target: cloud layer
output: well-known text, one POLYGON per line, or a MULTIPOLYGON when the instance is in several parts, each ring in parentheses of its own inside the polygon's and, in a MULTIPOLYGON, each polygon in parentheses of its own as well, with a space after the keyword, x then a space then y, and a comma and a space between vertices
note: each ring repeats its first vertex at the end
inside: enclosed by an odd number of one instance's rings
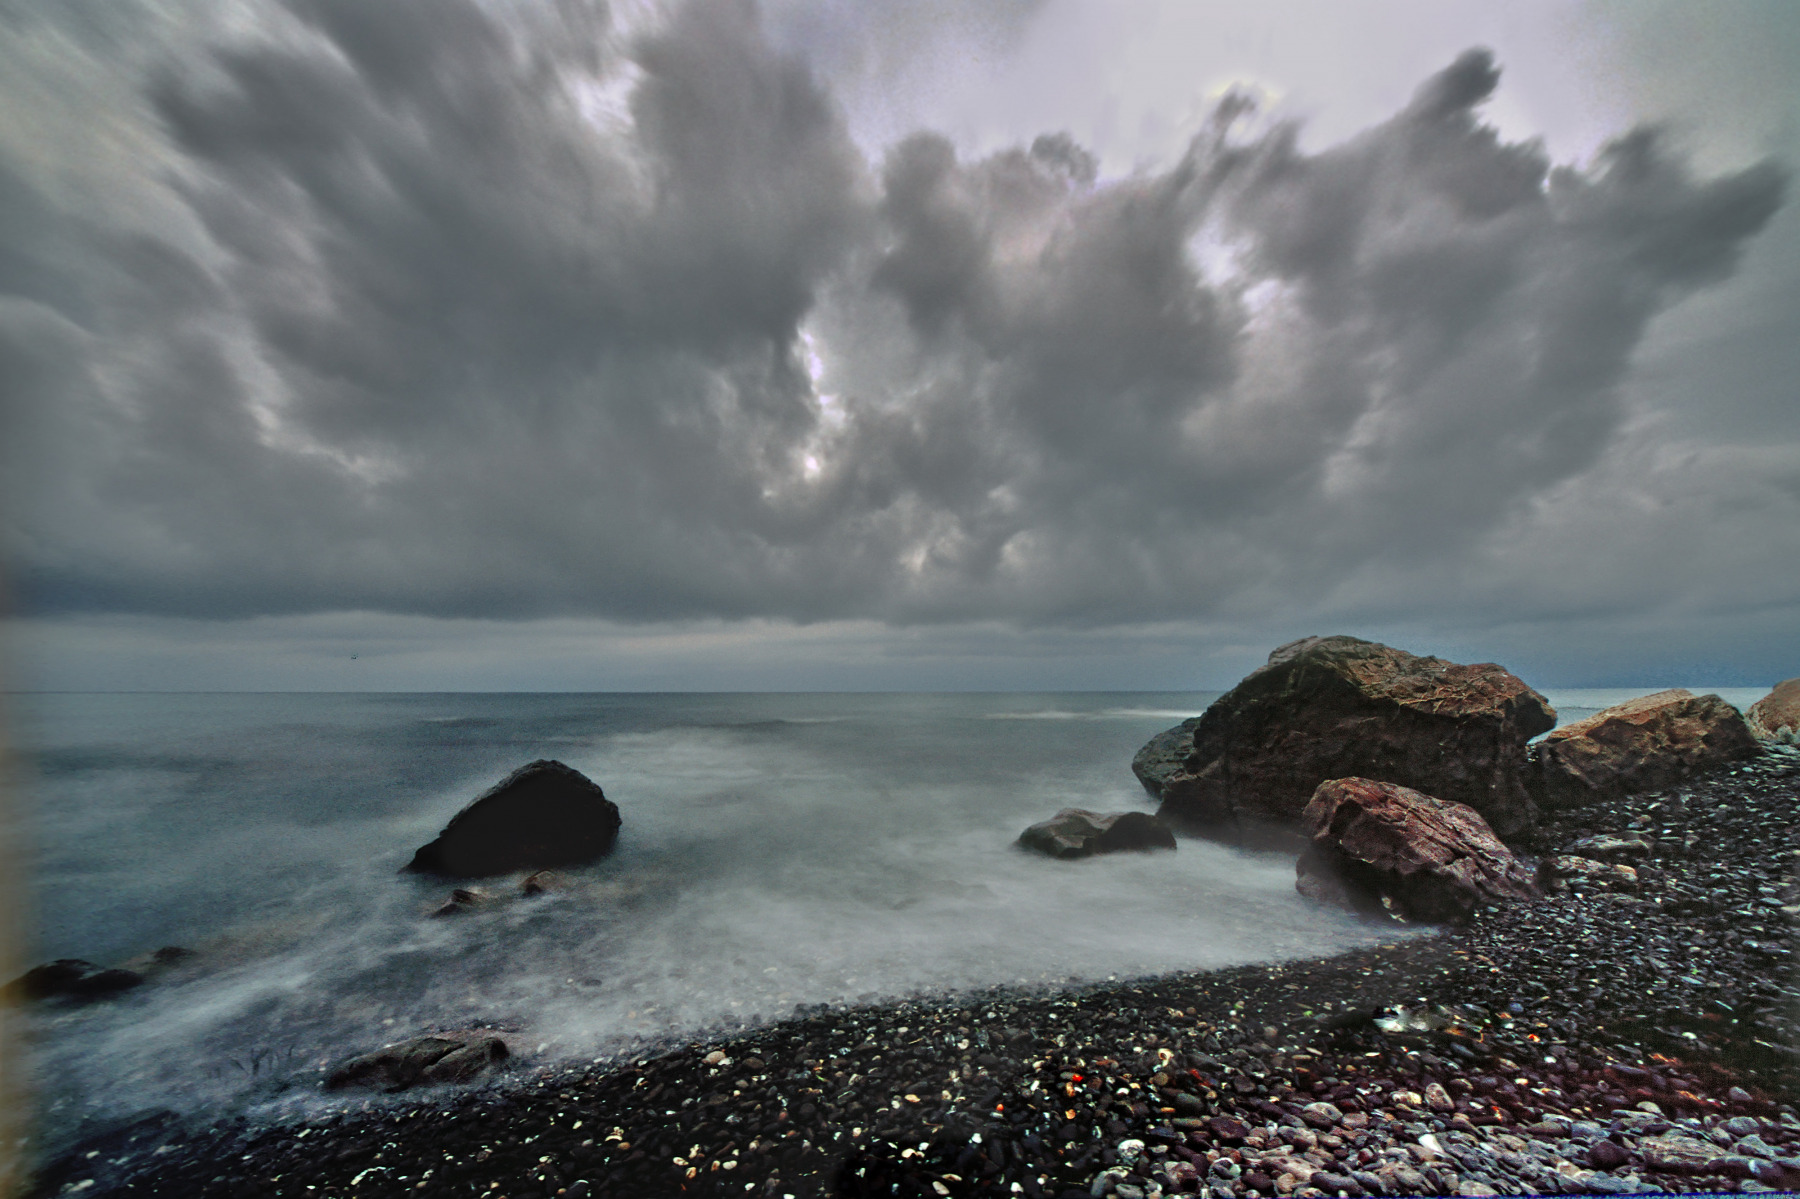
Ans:
MULTIPOLYGON (((1113 179, 1064 134, 971 161, 926 131, 867 161, 825 86, 804 61, 774 50, 748 4, 681 6, 627 28, 580 4, 483 5, 470 0, 291 0, 129 38, 104 22, 7 16, 17 116, 0 125, 0 373, 8 407, 8 570, 25 610, 228 617, 357 609, 456 617, 596 616, 630 622, 704 617, 1098 624, 1259 616, 1280 608, 1396 619, 1454 604, 1529 617, 1609 603, 1710 604, 1704 583, 1645 566, 1645 546, 1673 535, 1741 570, 1748 542, 1699 535, 1733 513, 1792 541, 1800 510, 1800 456, 1793 444, 1672 454, 1625 402, 1631 358, 1657 314, 1727 277, 1784 199, 1777 165, 1702 179, 1652 130, 1633 130, 1580 169, 1498 136, 1479 116, 1500 71, 1479 49, 1458 57, 1387 121, 1317 154, 1235 97, 1221 103, 1178 162, 1113 179), (82 81, 85 118, 59 118, 51 81, 82 81)), ((1800 602, 1778 571, 1765 602, 1800 602)))

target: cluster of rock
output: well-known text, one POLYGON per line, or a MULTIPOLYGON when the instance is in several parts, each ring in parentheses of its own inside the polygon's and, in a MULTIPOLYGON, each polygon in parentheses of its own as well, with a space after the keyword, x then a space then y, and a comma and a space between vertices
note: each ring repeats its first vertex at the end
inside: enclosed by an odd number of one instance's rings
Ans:
POLYGON ((59 959, 33 967, 0 989, 0 998, 14 1002, 56 999, 78 1003, 117 996, 181 965, 196 956, 194 951, 178 946, 166 946, 115 967, 103 967, 83 959, 59 959))
POLYGON ((1537 814, 1528 786, 1527 740, 1554 727, 1556 715, 1544 698, 1497 664, 1462 665, 1346 636, 1301 639, 1275 649, 1265 666, 1252 673, 1195 719, 1149 743, 1133 762, 1134 773, 1161 803, 1159 814, 1179 827, 1236 842, 1290 841, 1318 783, 1334 778, 1363 777, 1389 782, 1470 806, 1503 836, 1529 827, 1537 814))
POLYGON ((1149 740, 1132 761, 1134 773, 1159 804, 1158 815, 1178 829, 1239 844, 1289 844, 1304 849, 1296 870, 1299 891, 1323 901, 1412 920, 1458 920, 1480 903, 1533 897, 1580 865, 1552 862, 1536 880, 1500 839, 1527 835, 1544 812, 1662 787, 1758 753, 1762 740, 1791 739, 1800 716, 1800 679, 1781 684, 1745 717, 1718 696, 1671 690, 1629 701, 1560 728, 1546 699, 1497 663, 1463 665, 1347 636, 1305 638, 1285 645, 1202 714, 1149 740))
MULTIPOLYGON (((586 776, 561 762, 538 759, 518 769, 460 810, 435 839, 417 850, 404 870, 460 880, 529 871, 515 893, 527 898, 560 889, 564 880, 551 869, 593 862, 613 850, 622 822, 618 807, 586 776)), ((435 1032, 351 1058, 329 1074, 327 1087, 372 1086, 391 1091, 424 1084, 466 1081, 507 1060, 505 1041, 490 1032, 468 1029, 435 1032)), ((190 950, 167 946, 141 959, 108 969, 80 959, 61 959, 37 966, 0 988, 0 999, 19 1001, 53 1000, 83 1002, 117 996, 193 956, 190 950)), ((497 903, 500 895, 476 888, 458 888, 430 914, 441 917, 461 915, 497 903)))
POLYGON ((1018 838, 1019 845, 1058 858, 1079 858, 1101 853, 1177 848, 1173 829, 1155 816, 1139 811, 1105 814, 1074 808, 1064 808, 1050 819, 1030 826, 1018 838))
MULTIPOLYGON (((565 881, 552 869, 594 862, 612 851, 623 821, 618 808, 591 779, 560 761, 540 759, 520 767, 458 812, 435 839, 417 850, 405 871, 466 880, 529 871, 515 891, 517 897, 528 898, 561 889, 565 881)), ((435 1032, 386 1046, 342 1062, 326 1079, 327 1088, 372 1087, 393 1092, 415 1086, 469 1081, 505 1062, 511 1056, 503 1038, 485 1029, 460 1029, 435 1032)), ((477 888, 458 888, 430 914, 437 917, 457 916, 499 903, 501 895, 477 888)))

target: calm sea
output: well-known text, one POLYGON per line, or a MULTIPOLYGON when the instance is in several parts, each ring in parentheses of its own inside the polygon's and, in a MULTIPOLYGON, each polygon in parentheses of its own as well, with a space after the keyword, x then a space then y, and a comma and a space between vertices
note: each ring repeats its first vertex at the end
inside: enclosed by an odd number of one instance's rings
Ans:
MULTIPOLYGON (((33 1074, 50 1138, 149 1106, 255 1108, 313 1102, 320 1065, 415 1031, 482 1023, 510 1029, 527 1056, 550 1061, 628 1054, 654 1043, 780 1018, 799 1005, 853 1003, 1005 985, 1052 985, 1326 953, 1395 934, 1307 904, 1294 893, 1292 859, 1185 840, 1177 853, 1057 862, 1013 849, 1018 831, 1062 807, 1151 808, 1128 764, 1146 738, 1207 706, 1213 693, 916 695, 40 694, 11 696, 19 796, 6 833, 24 862, 28 960, 74 956, 109 965, 167 944, 199 952, 183 972, 110 1002, 30 1014, 33 1074), (494 905, 450 920, 429 917, 451 886, 396 872, 462 805, 517 766, 539 757, 561 759, 600 783, 625 820, 616 852, 553 896, 509 899, 511 880, 493 880, 494 905)), ((1632 693, 1552 693, 1569 719, 1632 693)))

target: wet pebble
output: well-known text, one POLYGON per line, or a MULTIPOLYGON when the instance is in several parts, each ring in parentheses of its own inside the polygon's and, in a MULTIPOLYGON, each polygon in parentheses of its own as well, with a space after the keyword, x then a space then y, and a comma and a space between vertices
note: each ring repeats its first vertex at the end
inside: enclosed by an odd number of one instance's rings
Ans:
POLYGON ((1799 904, 1800 753, 1684 784, 1678 791, 1605 802, 1558 816, 1520 851, 1546 857, 1603 837, 1633 841, 1631 850, 1589 842, 1592 857, 1628 857, 1639 878, 1634 892, 1581 883, 1539 903, 1477 912, 1467 927, 1330 958, 1048 992, 998 991, 866 1008, 807 1010, 784 1022, 635 1060, 565 1068, 529 1062, 497 1082, 413 1100, 373 1098, 298 1125, 202 1124, 153 1120, 105 1132, 39 1173, 43 1195, 92 1179, 82 1196, 297 1197, 449 1193, 647 1199, 665 1195, 846 1196, 1282 1195, 1616 1193, 1800 1187, 1800 1121, 1794 1114, 1797 1000, 1789 961, 1796 927, 1782 909, 1799 904))

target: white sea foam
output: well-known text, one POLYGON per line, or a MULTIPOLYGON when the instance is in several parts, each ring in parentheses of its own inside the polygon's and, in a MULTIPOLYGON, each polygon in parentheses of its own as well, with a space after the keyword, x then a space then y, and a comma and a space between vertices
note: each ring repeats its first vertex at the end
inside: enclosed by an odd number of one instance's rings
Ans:
POLYGON ((914 994, 1147 974, 1323 953, 1392 934, 1308 905, 1293 892, 1293 861, 1187 839, 1178 852, 1061 863, 1016 849, 1018 831, 1066 805, 1113 810, 1152 806, 1128 769, 1135 748, 1187 712, 1167 697, 858 696, 854 697, 449 697, 194 697, 48 701, 25 730, 38 743, 40 956, 80 956, 108 963, 170 941, 202 952, 169 978, 106 1004, 37 1014, 37 1074, 53 1132, 80 1116, 171 1103, 246 1106, 315 1095, 320 1064, 416 1031, 482 1022, 513 1030, 517 1049, 579 1059, 790 1013, 796 1005, 862 1003, 914 994), (514 767, 539 756, 559 757, 599 781, 625 815, 618 850, 602 864, 569 872, 566 891, 520 899, 514 878, 480 883, 502 901, 457 918, 430 918, 453 884, 395 873, 459 806, 514 767))

